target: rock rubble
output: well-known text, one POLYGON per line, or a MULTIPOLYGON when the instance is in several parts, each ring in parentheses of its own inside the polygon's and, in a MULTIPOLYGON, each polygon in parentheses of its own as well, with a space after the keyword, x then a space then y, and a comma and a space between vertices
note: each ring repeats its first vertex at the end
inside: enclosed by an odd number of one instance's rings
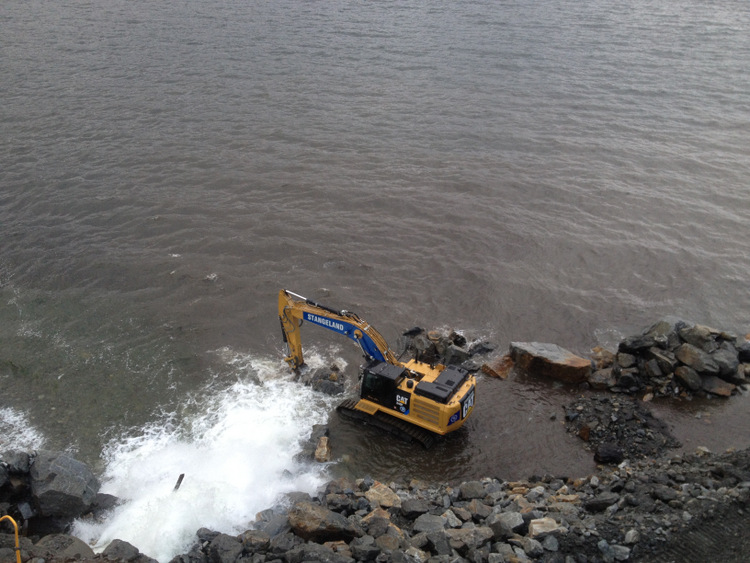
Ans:
MULTIPOLYGON (((637 561, 667 561, 676 556, 680 561, 741 561, 750 554, 750 541, 742 533, 750 523, 750 450, 714 455, 704 450, 659 461, 648 459, 600 467, 595 474, 580 478, 547 475, 512 481, 489 478, 455 484, 429 484, 414 480, 407 483, 382 483, 369 478, 332 480, 313 496, 293 492, 277 506, 259 513, 251 528, 237 535, 203 529, 197 531, 195 545, 186 553, 174 557, 171 563, 299 563, 303 561, 402 563, 420 563, 534 561, 554 563, 637 561)), ((150 563, 154 561, 126 542, 115 540, 99 555, 76 538, 58 533, 40 537, 21 538, 21 553, 23 562, 49 563, 75 560, 150 563)), ((13 561, 13 536, 0 528, 0 561, 13 561)))
POLYGON ((648 399, 656 397, 687 398, 706 395, 728 397, 736 393, 750 383, 750 342, 748 338, 698 324, 692 324, 674 317, 666 317, 639 334, 622 339, 615 352, 599 347, 593 349, 589 358, 579 356, 554 344, 533 342, 529 343, 511 343, 508 355, 482 365, 482 371, 491 375, 500 375, 514 369, 556 379, 568 383, 583 385, 591 389, 642 396, 648 399))

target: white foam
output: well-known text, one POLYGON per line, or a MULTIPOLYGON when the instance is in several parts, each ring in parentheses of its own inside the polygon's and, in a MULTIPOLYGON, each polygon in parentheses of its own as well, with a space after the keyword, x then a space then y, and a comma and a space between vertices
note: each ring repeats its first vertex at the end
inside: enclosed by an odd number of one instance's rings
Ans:
POLYGON ((313 424, 326 422, 332 401, 291 380, 284 365, 277 361, 262 361, 223 350, 221 354, 238 373, 238 381, 209 399, 197 402, 198 414, 179 426, 166 419, 133 436, 111 443, 105 454, 106 467, 102 490, 126 501, 101 524, 76 521, 74 534, 102 551, 115 537, 131 543, 143 553, 164 562, 188 550, 195 540, 195 532, 202 527, 225 533, 236 534, 247 529, 259 511, 272 507, 283 493, 294 491, 315 492, 327 479, 324 466, 298 463, 293 459, 300 449, 300 441, 308 437, 313 424), (181 473, 186 475, 178 491, 172 491, 181 473))
POLYGON ((29 421, 25 413, 9 407, 0 407, 0 450, 15 450, 30 451, 42 448, 45 442, 44 436, 29 421))

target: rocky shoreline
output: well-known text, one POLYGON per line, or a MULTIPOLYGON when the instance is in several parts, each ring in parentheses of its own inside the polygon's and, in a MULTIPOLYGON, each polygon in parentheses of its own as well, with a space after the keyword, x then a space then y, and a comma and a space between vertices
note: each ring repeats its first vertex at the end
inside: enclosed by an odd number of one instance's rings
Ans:
MULTIPOLYGON (((259 514, 253 528, 235 536, 205 529, 197 530, 195 544, 187 553, 174 557, 173 563, 231 563, 239 561, 297 563, 304 561, 348 562, 361 561, 425 563, 531 561, 568 563, 630 561, 745 561, 750 551, 750 539, 743 533, 750 522, 750 449, 716 454, 703 451, 662 460, 625 461, 615 466, 601 466, 595 474, 581 478, 543 475, 512 482, 489 478, 457 484, 381 483, 368 478, 332 480, 314 496, 302 493, 291 494, 278 505, 259 514)), ((21 560, 42 563, 65 561, 124 561, 150 563, 154 560, 124 541, 115 540, 99 555, 77 538, 59 533, 21 538, 21 560)), ((0 561, 14 561, 14 536, 3 529, 0 533, 0 561)), ((16 482, 23 476, 8 461, 19 452, 3 454, 3 473, 16 482)), ((93 503, 84 511, 93 519, 107 514, 93 503)), ((3 512, 16 510, 3 495, 3 512)), ((30 456, 32 468, 39 455, 52 455, 48 451, 30 456)), ((0 482, 4 492, 9 482, 0 482)))
MULTIPOLYGON (((670 450, 679 446, 667 427, 650 413, 647 402, 653 395, 682 399, 716 389, 714 377, 732 386, 725 398, 747 385, 749 342, 728 333, 673 320, 660 322, 607 355, 597 350, 588 361, 555 348, 553 355, 564 360, 557 368, 547 355, 531 358, 511 354, 482 363, 483 372, 501 376, 516 363, 527 369, 540 366, 544 376, 562 372, 583 389, 604 389, 581 397, 562 411, 567 430, 579 437, 600 465, 592 476, 540 475, 509 482, 490 477, 461 483, 379 482, 369 478, 332 480, 313 496, 295 492, 259 514, 250 529, 236 535, 198 529, 193 547, 186 553, 176 556, 171 563, 299 563, 303 561, 424 563, 529 561, 572 563, 631 561, 750 561, 750 540, 744 532, 750 524, 750 449, 715 454, 702 449, 691 454, 669 455, 670 450), (591 383, 602 380, 602 369, 611 385, 600 387, 591 383)), ((103 518, 118 502, 116 498, 98 493, 99 483, 89 468, 61 452, 0 453, 0 516, 10 514, 26 531, 19 544, 22 562, 105 561, 154 562, 125 541, 115 540, 101 554, 67 533, 73 518, 103 518)), ((406 334, 406 343, 424 357, 433 354, 480 369, 478 361, 495 350, 488 343, 470 345, 456 333, 442 337, 416 329, 406 334)), ((0 523, 0 562, 15 562, 14 537, 9 524, 0 523)), ((307 382, 335 392, 342 386, 338 378, 314 377, 307 382)), ((540 346, 549 353, 553 345, 540 346)))

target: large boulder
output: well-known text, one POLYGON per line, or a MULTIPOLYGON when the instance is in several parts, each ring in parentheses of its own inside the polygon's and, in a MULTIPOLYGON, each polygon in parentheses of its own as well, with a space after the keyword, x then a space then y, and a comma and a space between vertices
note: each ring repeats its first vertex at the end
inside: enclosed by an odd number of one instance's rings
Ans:
POLYGON ((354 538, 363 536, 364 532, 341 514, 334 512, 314 503, 305 501, 297 503, 289 510, 288 517, 290 526, 296 535, 306 540, 318 542, 333 541, 348 541, 354 538))
POLYGON ((95 498, 100 486, 99 482, 87 465, 61 452, 39 451, 34 459, 30 472, 32 496, 39 509, 39 515, 51 517, 78 517, 88 510, 95 498))
POLYGON ((94 551, 84 542, 76 537, 63 534, 54 534, 43 537, 34 545, 34 552, 40 557, 57 560, 64 561, 76 559, 93 559, 95 555, 94 551))
POLYGON ((510 346, 510 354, 516 365, 522 370, 570 383, 579 383, 587 380, 591 372, 591 361, 576 355, 569 351, 555 344, 533 342, 527 343, 513 342, 510 346))

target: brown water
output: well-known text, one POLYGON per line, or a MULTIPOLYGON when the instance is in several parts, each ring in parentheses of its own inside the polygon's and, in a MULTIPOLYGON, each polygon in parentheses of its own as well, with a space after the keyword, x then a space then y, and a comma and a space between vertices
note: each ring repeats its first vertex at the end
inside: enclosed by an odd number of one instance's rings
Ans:
MULTIPOLYGON (((278 365, 277 377, 284 377, 275 295, 282 286, 333 306, 358 311, 392 342, 411 325, 456 328, 471 338, 491 340, 503 351, 514 340, 552 341, 581 354, 641 330, 665 314, 744 333, 750 332, 750 198, 750 9, 744 1, 676 1, 406 2, 49 2, 7 0, 0 7, 0 372, 4 446, 36 444, 40 433, 47 446, 72 449, 96 464, 104 445, 141 432, 144 425, 201 414, 201 398, 226 389, 239 379, 252 386, 254 373, 225 360, 228 350, 278 365)), ((524 477, 533 473, 582 474, 592 470, 591 457, 564 431, 562 407, 576 392, 525 378, 502 381, 481 379, 476 412, 466 429, 429 455, 333 418, 332 433, 343 471, 374 476, 455 479, 473 476, 524 477)), ((747 398, 654 406, 687 448, 749 445, 747 398)), ((327 363, 343 358, 353 373, 359 360, 348 344, 309 328, 305 340, 327 363)))

